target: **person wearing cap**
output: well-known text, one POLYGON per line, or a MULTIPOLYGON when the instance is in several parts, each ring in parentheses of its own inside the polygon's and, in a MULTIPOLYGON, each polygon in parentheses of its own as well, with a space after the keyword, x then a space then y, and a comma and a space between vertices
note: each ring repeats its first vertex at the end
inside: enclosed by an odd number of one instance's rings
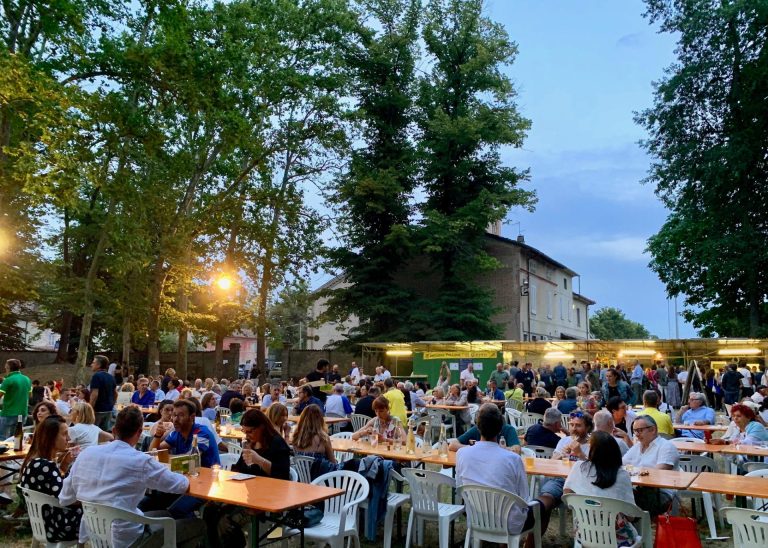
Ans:
MULTIPOLYGON (((707 406, 704 394, 699 392, 691 392, 689 396, 688 405, 682 407, 677 413, 677 421, 683 424, 700 425, 710 425, 715 423, 715 414, 714 410, 707 406)), ((704 431, 700 430, 691 430, 685 429, 680 432, 685 437, 704 439, 704 431)))

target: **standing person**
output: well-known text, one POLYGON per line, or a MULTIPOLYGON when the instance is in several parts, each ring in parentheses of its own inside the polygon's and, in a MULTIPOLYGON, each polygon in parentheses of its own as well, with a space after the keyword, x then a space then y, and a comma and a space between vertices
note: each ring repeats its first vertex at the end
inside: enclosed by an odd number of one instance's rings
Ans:
POLYGON ((363 380, 365 377, 362 366, 358 366, 354 360, 351 364, 351 369, 350 376, 352 380, 352 384, 357 386, 360 380, 363 380))
POLYGON ((434 388, 442 388, 443 393, 447 393, 450 387, 451 383, 451 373, 450 368, 447 362, 443 361, 441 365, 438 380, 434 388))
POLYGON ((532 369, 532 365, 530 362, 526 362, 521 370, 516 374, 515 379, 518 384, 522 384, 525 395, 532 396, 533 390, 533 386, 535 382, 535 375, 532 369))
POLYGON ((96 416, 96 425, 106 432, 110 432, 112 428, 112 414, 118 392, 116 383, 114 377, 107 372, 109 361, 106 356, 100 355, 95 355, 91 366, 94 373, 90 382, 90 404, 94 409, 96 416))
MULTIPOLYGON (((328 360, 320 358, 317 362, 315 370, 309 373, 306 377, 307 383, 314 383, 320 381, 327 385, 327 371, 330 364, 328 360)), ((327 396, 327 394, 321 390, 319 386, 314 386, 312 388, 314 397, 325 403, 327 396)))
POLYGON ((671 408, 676 409, 681 406, 681 394, 680 387, 674 367, 670 364, 666 369, 668 379, 665 394, 665 401, 671 408))
POLYGON ((490 379, 494 381, 497 387, 506 387, 509 380, 509 376, 508 372, 503 369, 503 363, 496 363, 496 370, 491 373, 490 379))
MULTIPOLYGON (((143 418, 140 410, 134 407, 127 407, 119 412, 114 428, 116 440, 111 443, 89 447, 80 454, 71 468, 69 475, 64 479, 59 499, 60 505, 69 506, 80 500, 84 500, 117 508, 141 515, 138 505, 148 489, 181 495, 189 490, 189 480, 182 474, 174 473, 147 453, 143 453, 135 449, 143 430, 143 418)), ((130 547, 161 546, 163 538, 163 530, 147 529, 141 524, 117 520, 112 527, 112 546, 130 547)), ((197 519, 181 519, 176 525, 178 547, 195 547, 206 532, 203 522, 197 519)), ((86 525, 82 521, 80 527, 81 538, 87 538, 86 525)), ((168 516, 167 512, 147 514, 151 517, 168 516)))
POLYGON ((565 387, 567 384, 567 377, 568 375, 566 367, 564 366, 562 362, 558 362, 553 371, 554 382, 554 386, 561 386, 565 387))
POLYGON ((389 407, 393 416, 400 420, 402 425, 407 425, 407 411, 403 393, 395 388, 393 379, 390 377, 384 380, 385 390, 383 397, 389 401, 389 407))
POLYGON ((740 399, 748 398, 752 396, 754 392, 753 380, 751 372, 747 366, 745 361, 742 360, 739 365, 738 370, 742 378, 741 381, 741 395, 740 399))
POLYGON ((251 378, 253 364, 251 360, 247 360, 245 364, 244 365, 244 378, 247 380, 251 378))
POLYGON ((6 376, 0 387, 0 395, 4 396, 2 409, 0 413, 0 435, 5 439, 13 436, 19 415, 25 420, 29 411, 29 398, 32 386, 31 379, 20 372, 21 362, 17 359, 8 359, 5 363, 6 376))
POLYGON ((612 398, 617 397, 627 404, 631 404, 632 396, 629 385, 621 379, 617 370, 609 369, 606 373, 606 382, 602 388, 602 393, 603 401, 606 402, 612 398))
POLYGON ((636 360, 630 378, 630 384, 633 395, 632 402, 637 403, 641 402, 642 392, 642 388, 644 373, 643 368, 638 359, 636 360))
POLYGON ((657 369, 657 377, 658 389, 662 397, 662 401, 666 401, 666 393, 668 381, 668 375, 667 368, 660 362, 657 369))
POLYGON ((476 378, 474 375, 474 366, 472 363, 468 363, 466 368, 460 374, 460 383, 463 388, 469 381, 475 382, 476 378))
POLYGON ((740 374, 737 370, 737 366, 734 362, 730 364, 728 364, 727 369, 722 378, 721 383, 724 394, 723 401, 726 404, 736 404, 739 400, 739 395, 742 384, 742 378, 740 374))

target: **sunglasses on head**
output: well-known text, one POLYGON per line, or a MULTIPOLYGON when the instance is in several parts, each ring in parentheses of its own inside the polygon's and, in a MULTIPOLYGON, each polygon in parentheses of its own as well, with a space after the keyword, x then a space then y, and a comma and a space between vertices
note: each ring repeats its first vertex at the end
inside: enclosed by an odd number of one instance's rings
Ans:
POLYGON ((570 418, 580 419, 584 417, 585 415, 586 414, 582 411, 574 411, 575 412, 571 412, 569 415, 570 418))

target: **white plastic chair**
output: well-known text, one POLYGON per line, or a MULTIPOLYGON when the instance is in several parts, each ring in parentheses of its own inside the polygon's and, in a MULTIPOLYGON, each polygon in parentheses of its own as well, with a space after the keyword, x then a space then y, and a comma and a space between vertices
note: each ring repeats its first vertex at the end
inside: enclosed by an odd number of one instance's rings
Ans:
POLYGON ((522 412, 520 418, 520 422, 519 426, 525 427, 526 429, 541 422, 543 422, 544 416, 541 414, 526 412, 522 412))
POLYGON ((524 403, 518 399, 508 398, 505 403, 505 408, 515 410, 519 412, 523 411, 524 407, 524 403))
POLYGON ((747 473, 759 470, 768 470, 768 463, 764 462, 745 462, 741 464, 746 474, 747 473))
MULTIPOLYGON (((706 492, 684 490, 680 490, 675 493, 680 498, 690 498, 692 506, 695 510, 696 500, 701 500, 701 504, 710 530, 710 535, 712 539, 718 538, 714 519, 713 506, 717 509, 721 527, 724 527, 723 518, 720 508, 720 499, 719 495, 706 492)), ((684 454, 679 457, 679 466, 682 471, 695 473, 708 472, 714 472, 717 470, 715 462, 712 458, 700 455, 694 455, 684 454)))
POLYGON ((561 426, 564 431, 567 432, 569 431, 570 422, 570 418, 569 414, 564 414, 562 415, 561 416, 561 426))
POLYGON ((615 526, 617 514, 621 513, 628 517, 641 519, 636 525, 639 535, 632 547, 639 547, 652 548, 653 544, 649 513, 640 509, 636 505, 612 498, 567 494, 563 496, 564 503, 573 511, 574 526, 578 528, 574 540, 574 548, 613 548, 618 545, 615 526))
POLYGON ((448 548, 450 524, 464 512, 464 505, 439 503, 441 487, 454 488, 455 484, 454 480, 440 473, 417 469, 405 468, 402 472, 410 487, 411 495, 411 509, 408 522, 405 548, 410 548, 414 529, 414 520, 421 520, 438 521, 439 534, 439 548, 448 548))
POLYGON ((551 459, 554 449, 548 447, 535 445, 526 445, 525 448, 533 451, 535 458, 551 459))
POLYGON ((115 405, 123 405, 123 406, 131 404, 131 399, 134 392, 127 392, 119 391, 117 397, 115 401, 115 405))
POLYGON ((241 455, 237 455, 230 453, 221 453, 219 459, 220 457, 221 468, 228 471, 231 470, 235 463, 237 463, 241 455))
POLYGON ((516 506, 528 511, 529 503, 513 493, 498 489, 485 486, 468 484, 460 487, 459 492, 464 501, 467 513, 467 532, 464 548, 469 548, 471 541, 473 548, 480 548, 481 541, 505 544, 511 548, 518 547, 522 536, 533 529, 536 547, 541 547, 540 516, 539 504, 535 502, 529 504, 533 507, 535 519, 532 527, 515 535, 508 533, 508 516, 511 509, 516 506))
POLYGON ((172 517, 152 518, 139 515, 132 512, 100 504, 82 501, 83 516, 90 539, 90 543, 93 548, 112 548, 112 522, 116 520, 123 520, 146 525, 160 525, 163 529, 163 546, 176 546, 176 522, 172 517))
POLYGON ((734 542, 734 548, 765 548, 768 544, 768 512, 761 512, 755 510, 729 507, 722 510, 728 522, 732 524, 733 528, 734 542))
POLYGON ((37 545, 41 545, 47 548, 62 548, 78 544, 77 540, 54 543, 48 542, 46 536, 46 529, 43 517, 43 507, 48 506, 52 508, 62 508, 57 498, 27 488, 19 487, 26 502, 29 518, 34 540, 37 545))
POLYGON ((358 505, 367 499, 369 492, 369 486, 367 480, 361 475, 355 472, 347 471, 336 471, 319 476, 311 484, 341 489, 345 493, 324 501, 324 515, 320 523, 310 528, 305 528, 305 538, 335 548, 343 548, 345 541, 348 537, 354 541, 355 546, 360 547, 360 543, 357 530, 358 505))
POLYGON ((227 448, 229 453, 237 455, 240 455, 242 452, 242 447, 238 444, 230 442, 225 442, 225 444, 227 448))
MULTIPOLYGON (((393 531, 394 520, 397 510, 410 500, 410 495, 405 493, 400 493, 390 490, 388 493, 384 526, 384 548, 391 548, 393 531)), ((394 470, 390 470, 390 486, 395 482, 404 482, 405 478, 399 474, 394 470)), ((366 530, 370 515, 368 511, 369 500, 367 499, 360 504, 360 508, 365 511, 366 530)))
POLYGON ((513 408, 507 407, 505 410, 506 417, 510 425, 514 427, 518 427, 522 426, 521 415, 522 417, 522 411, 513 408))
POLYGON ((353 431, 357 431, 364 427, 371 418, 365 415, 359 414, 353 414, 349 416, 352 423, 353 431))
POLYGON ((456 417, 449 411, 441 409, 428 408, 427 412, 429 419, 430 417, 433 439, 437 439, 441 428, 444 424, 447 436, 456 435, 456 417))
POLYGON ((231 417, 231 411, 229 408, 217 406, 216 408, 215 408, 220 417, 231 417))
MULTIPOLYGON (((353 453, 344 451, 334 451, 334 457, 338 463, 342 463, 353 458, 353 453)), ((352 439, 353 433, 349 432, 341 432, 330 435, 330 439, 352 439)))
POLYGON ((479 409, 479 405, 477 404, 468 404, 469 406, 469 412, 472 424, 475 424, 475 416, 477 412, 479 409))
MULTIPOLYGON (((768 511, 768 499, 764 498, 759 498, 750 496, 746 498, 750 504, 752 509, 760 511, 768 511)), ((746 474, 745 477, 755 477, 768 478, 768 469, 756 469, 746 474)))
POLYGON ((314 458, 308 456, 296 455, 292 460, 295 468, 298 474, 298 481, 309 484, 311 481, 311 468, 314 462, 314 458))

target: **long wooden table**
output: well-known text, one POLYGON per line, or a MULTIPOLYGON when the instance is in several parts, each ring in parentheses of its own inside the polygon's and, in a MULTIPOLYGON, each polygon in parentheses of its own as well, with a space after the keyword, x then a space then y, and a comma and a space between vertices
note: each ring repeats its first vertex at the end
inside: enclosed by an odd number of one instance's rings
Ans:
MULTIPOLYGON (((343 494, 342 490, 328 487, 262 477, 256 477, 240 481, 230 479, 235 473, 221 470, 216 478, 210 468, 201 468, 197 477, 189 477, 190 485, 188 495, 210 501, 236 505, 252 510, 274 514, 281 514, 285 511, 313 504, 343 494)), ((258 524, 259 516, 252 516, 250 537, 252 546, 258 546, 259 541, 258 524)), ((301 546, 304 546, 304 530, 300 528, 301 546)))
POLYGON ((751 477, 705 472, 701 472, 698 476, 689 486, 689 490, 738 496, 750 496, 760 498, 768 498, 768 478, 751 477))
POLYGON ((9 478, 18 472, 18 466, 12 466, 9 464, 4 464, 13 461, 21 461, 26 457, 29 449, 29 445, 25 444, 23 449, 20 451, 16 451, 12 448, 8 450, 0 456, 0 470, 4 471, 0 473, 0 481, 2 481, 9 478))
POLYGON ((705 443, 692 443, 680 441, 674 441, 672 442, 679 451, 684 451, 696 453, 708 453, 730 455, 740 455, 758 457, 768 457, 768 449, 762 448, 758 446, 750 445, 717 444, 705 443))
POLYGON ((439 409, 451 411, 461 411, 469 409, 469 405, 458 405, 436 404, 430 404, 425 406, 426 408, 431 409, 439 409))
POLYGON ((728 426, 714 424, 698 425, 675 423, 672 427, 679 430, 694 430, 701 431, 718 432, 722 431, 723 432, 727 431, 728 426))

